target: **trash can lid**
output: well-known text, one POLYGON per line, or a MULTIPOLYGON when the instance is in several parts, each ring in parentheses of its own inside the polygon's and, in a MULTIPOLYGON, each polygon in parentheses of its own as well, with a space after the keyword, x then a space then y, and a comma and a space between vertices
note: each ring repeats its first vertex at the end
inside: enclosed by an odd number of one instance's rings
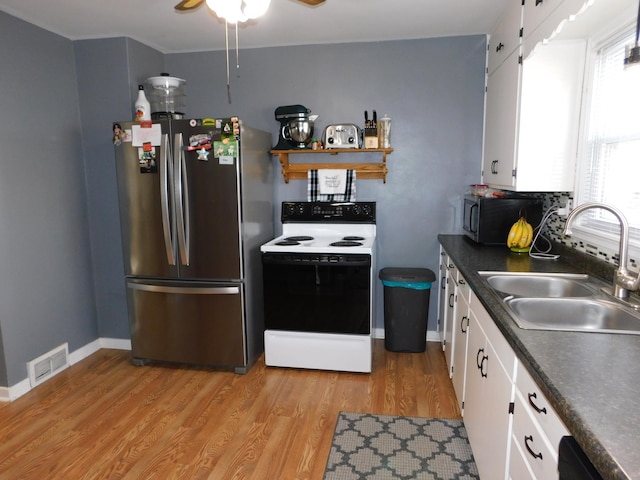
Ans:
POLYGON ((436 278, 435 274, 432 270, 424 268, 408 268, 388 267, 380 270, 379 277, 382 280, 397 282, 415 283, 418 282, 433 282, 436 278))

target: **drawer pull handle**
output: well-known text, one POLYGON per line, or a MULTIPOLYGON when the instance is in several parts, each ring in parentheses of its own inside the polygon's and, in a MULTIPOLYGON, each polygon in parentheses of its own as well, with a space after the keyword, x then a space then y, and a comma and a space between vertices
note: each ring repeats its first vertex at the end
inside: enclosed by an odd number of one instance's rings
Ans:
POLYGON ((531 436, 525 436, 524 438, 525 446, 527 450, 532 457, 537 458, 541 460, 543 459, 543 456, 541 452, 539 453, 534 453, 530 446, 529 447, 529 442, 533 442, 533 437, 531 436))
POLYGON ((543 3, 543 0, 536 0, 535 2, 535 6, 537 6, 543 3))
POLYGON ((454 307, 453 301, 454 297, 454 295, 452 292, 449 297, 449 307, 452 308, 454 307))
POLYGON ((460 285, 464 285, 466 284, 464 280, 465 279, 460 278, 462 279, 459 279, 459 283, 460 285))
POLYGON ((532 399, 537 399, 537 395, 534 391, 534 393, 529 393, 528 395, 528 399, 531 406, 537 413, 547 414, 547 412, 546 407, 539 408, 533 401, 532 399))

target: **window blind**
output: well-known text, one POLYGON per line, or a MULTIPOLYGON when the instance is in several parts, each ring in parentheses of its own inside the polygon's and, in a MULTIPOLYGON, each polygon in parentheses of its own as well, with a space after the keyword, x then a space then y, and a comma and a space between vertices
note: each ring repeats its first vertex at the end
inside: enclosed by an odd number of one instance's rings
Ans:
MULTIPOLYGON (((578 191, 578 203, 591 202, 602 202, 618 207, 625 215, 631 227, 631 237, 640 241, 640 66, 624 69, 625 46, 635 41, 635 32, 629 31, 609 40, 597 48, 595 55, 586 131, 582 174, 578 191)), ((608 212, 601 209, 591 209, 582 214, 579 225, 596 233, 619 233, 619 222, 608 212)))

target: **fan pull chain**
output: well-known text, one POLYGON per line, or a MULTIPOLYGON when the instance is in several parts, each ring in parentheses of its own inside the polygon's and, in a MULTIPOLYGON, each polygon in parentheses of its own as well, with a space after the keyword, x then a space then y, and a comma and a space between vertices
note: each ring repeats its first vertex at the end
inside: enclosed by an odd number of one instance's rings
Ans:
POLYGON ((238 25, 236 22, 236 29, 235 27, 236 37, 236 68, 238 71, 239 67, 239 52, 238 29, 238 25))
POLYGON ((228 27, 228 23, 225 18, 225 36, 226 58, 226 73, 227 87, 228 103, 231 103, 230 81, 230 77, 229 54, 229 48, 228 27))

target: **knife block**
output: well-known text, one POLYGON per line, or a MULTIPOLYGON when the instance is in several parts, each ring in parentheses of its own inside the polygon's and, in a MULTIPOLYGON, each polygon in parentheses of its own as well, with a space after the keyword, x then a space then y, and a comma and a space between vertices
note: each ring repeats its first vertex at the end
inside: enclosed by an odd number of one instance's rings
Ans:
POLYGON ((377 125, 373 124, 375 125, 371 127, 365 127, 364 132, 364 148, 370 148, 375 149, 379 148, 378 134, 378 130, 377 125))

